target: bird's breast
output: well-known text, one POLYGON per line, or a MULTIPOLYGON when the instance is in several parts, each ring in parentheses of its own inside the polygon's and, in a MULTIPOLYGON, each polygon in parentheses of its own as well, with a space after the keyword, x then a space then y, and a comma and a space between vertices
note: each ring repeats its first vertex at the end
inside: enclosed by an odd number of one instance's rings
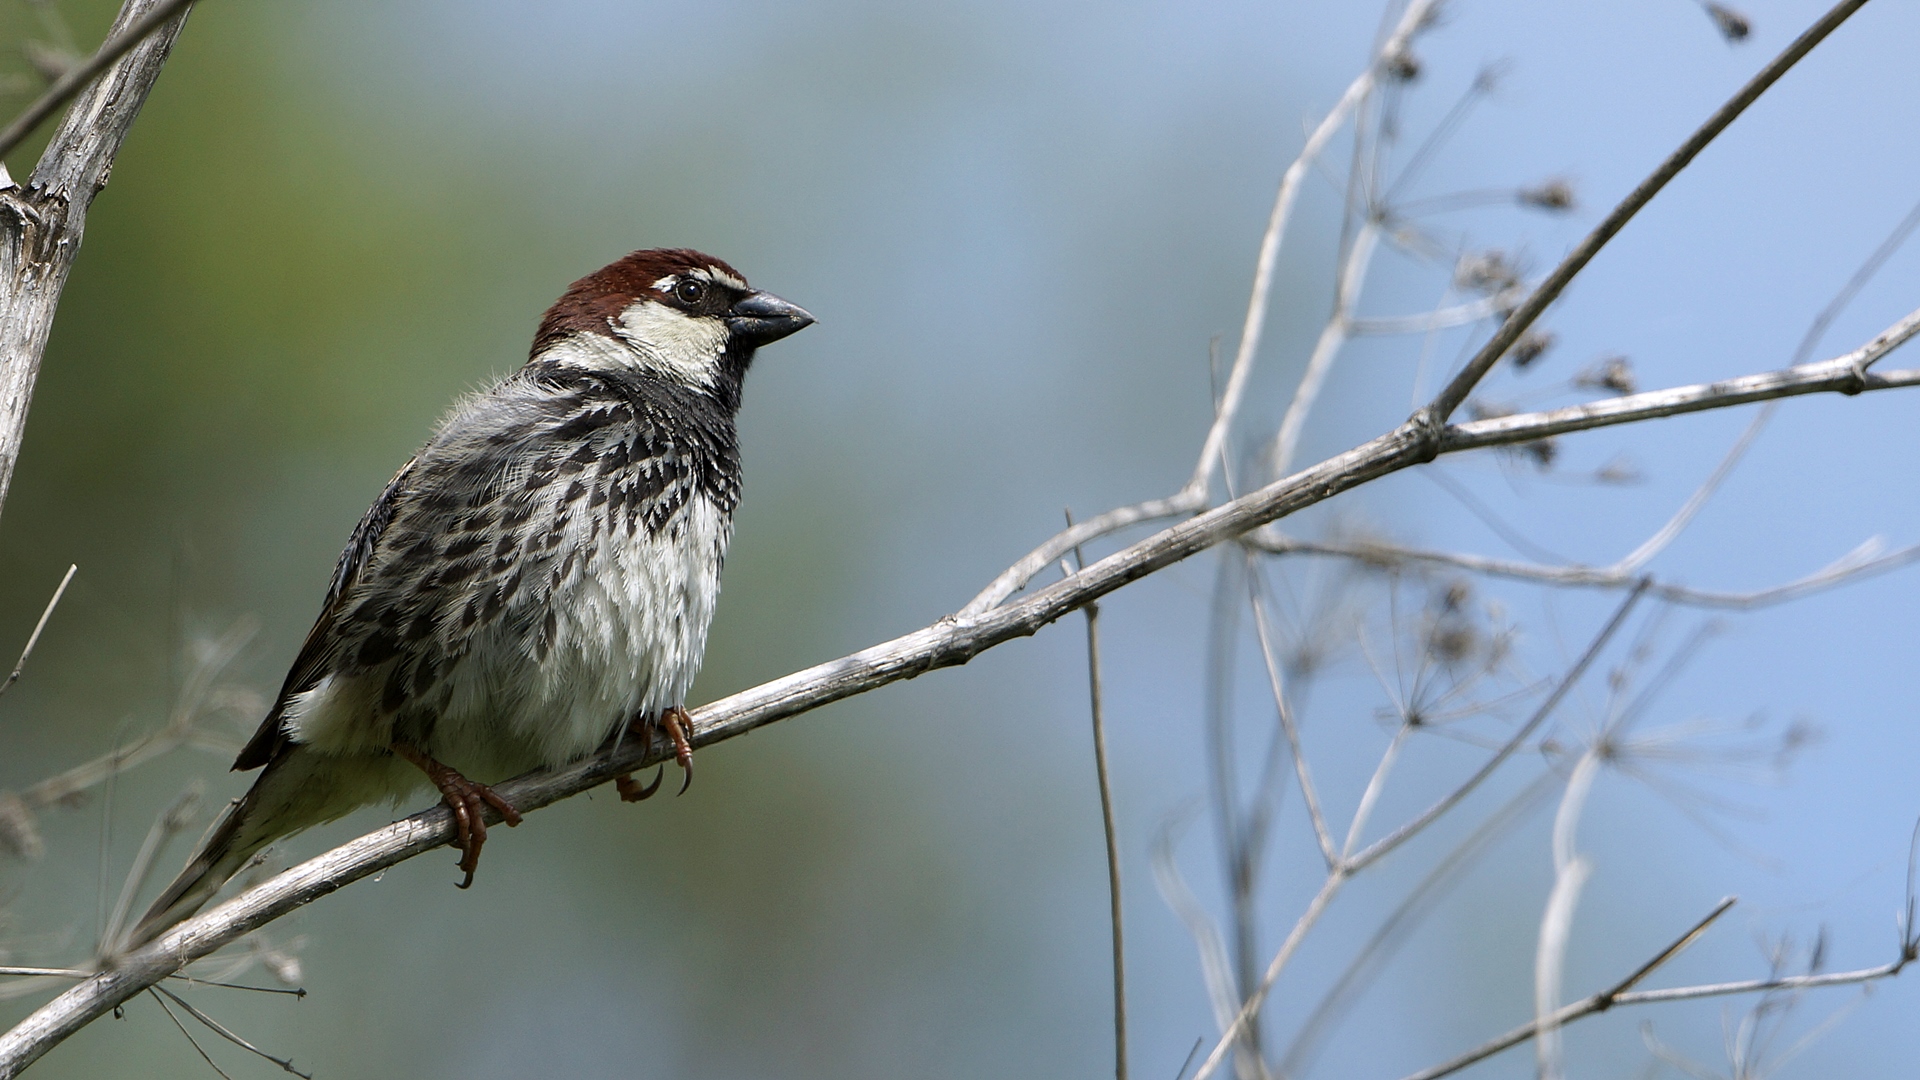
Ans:
POLYGON ((538 704, 518 719, 522 734, 545 743, 543 755, 551 761, 566 761, 594 748, 629 717, 683 704, 703 659, 706 637, 719 596, 720 570, 731 532, 730 514, 698 492, 657 528, 602 530, 580 549, 582 553, 549 594, 553 641, 538 669, 538 704))

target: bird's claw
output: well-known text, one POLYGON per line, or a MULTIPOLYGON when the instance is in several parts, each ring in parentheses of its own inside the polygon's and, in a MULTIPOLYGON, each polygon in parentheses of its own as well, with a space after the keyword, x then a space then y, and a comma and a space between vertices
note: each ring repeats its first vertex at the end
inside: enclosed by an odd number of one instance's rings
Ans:
POLYGON ((634 780, 631 773, 621 774, 615 778, 616 789, 622 801, 631 802, 644 801, 656 793, 662 782, 664 774, 664 764, 662 764, 651 782, 643 786, 634 780))
POLYGON ((683 707, 675 706, 663 712, 660 720, 673 744, 676 762, 683 771, 683 783, 677 794, 683 794, 690 787, 692 776, 692 747, 688 736, 692 721, 683 707))
POLYGON ((464 853, 457 866, 466 876, 457 886, 463 890, 471 887, 481 850, 487 838, 487 827, 484 818, 485 808, 492 807, 510 828, 521 824, 522 816, 516 807, 485 784, 469 780, 456 770, 434 759, 419 749, 401 744, 394 744, 395 752, 422 770, 441 793, 444 802, 453 814, 456 830, 455 844, 464 853))
MULTIPOLYGON (((683 772, 683 783, 677 794, 683 794, 691 785, 693 749, 690 740, 691 718, 683 707, 676 706, 664 710, 656 716, 637 716, 630 727, 651 745, 657 733, 664 732, 672 746, 674 759, 683 772)), ((623 801, 642 801, 657 792, 663 778, 664 763, 652 782, 644 787, 633 780, 631 772, 615 777, 616 788, 623 801)))

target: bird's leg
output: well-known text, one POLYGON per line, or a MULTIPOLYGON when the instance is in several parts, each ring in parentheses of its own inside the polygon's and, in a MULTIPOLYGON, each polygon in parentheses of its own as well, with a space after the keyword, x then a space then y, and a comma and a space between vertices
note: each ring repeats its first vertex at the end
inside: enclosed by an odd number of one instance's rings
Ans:
MULTIPOLYGON (((689 738, 691 719, 683 707, 675 706, 662 711, 658 716, 636 716, 631 727, 650 744, 657 730, 664 730, 673 746, 675 759, 683 771, 684 779, 679 793, 684 793, 691 784, 692 747, 689 738)), ((640 801, 650 797, 658 790, 663 776, 659 772, 649 784, 644 786, 633 780, 631 772, 615 777, 616 788, 623 801, 640 801)))
POLYGON ((492 806, 510 827, 519 825, 523 817, 515 807, 485 784, 469 780, 455 769, 436 760, 417 747, 396 741, 391 747, 394 752, 421 770, 441 793, 443 800, 453 813, 456 826, 456 844, 463 850, 463 857, 457 865, 466 875, 458 887, 464 889, 471 886, 481 850, 487 838, 487 830, 483 815, 485 806, 492 806))

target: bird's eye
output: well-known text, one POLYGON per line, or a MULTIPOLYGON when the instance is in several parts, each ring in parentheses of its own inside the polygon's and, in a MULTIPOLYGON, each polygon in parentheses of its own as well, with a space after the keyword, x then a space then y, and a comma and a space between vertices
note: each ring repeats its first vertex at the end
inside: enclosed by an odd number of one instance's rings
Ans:
POLYGON ((705 284, 697 279, 689 278, 681 280, 675 288, 675 294, 680 301, 687 304, 693 304, 699 302, 704 296, 706 291, 705 284))

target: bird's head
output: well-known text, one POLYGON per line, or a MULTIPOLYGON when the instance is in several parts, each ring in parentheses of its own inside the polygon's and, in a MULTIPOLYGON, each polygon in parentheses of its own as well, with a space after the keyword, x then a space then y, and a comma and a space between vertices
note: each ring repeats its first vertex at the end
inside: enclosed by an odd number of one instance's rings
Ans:
POLYGON ((709 393, 737 407, 740 383, 757 347, 789 335, 815 322, 808 311, 770 294, 753 289, 739 273, 722 260, 688 249, 648 249, 631 254, 573 283, 545 314, 532 347, 531 359, 607 371, 634 371, 709 393))

